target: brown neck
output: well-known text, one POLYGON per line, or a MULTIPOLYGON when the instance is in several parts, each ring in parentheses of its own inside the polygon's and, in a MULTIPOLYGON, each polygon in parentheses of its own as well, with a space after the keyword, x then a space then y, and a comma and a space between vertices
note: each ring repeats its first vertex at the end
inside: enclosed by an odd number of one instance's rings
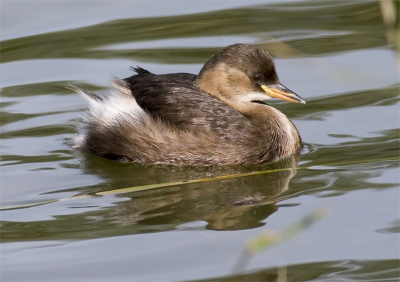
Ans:
POLYGON ((259 142, 266 142, 270 146, 269 150, 277 153, 277 157, 281 157, 294 154, 300 150, 301 146, 301 138, 294 124, 280 111, 270 106, 256 103, 236 103, 233 105, 224 101, 229 105, 239 111, 250 120, 251 120, 253 124, 261 130, 264 140, 259 142))
POLYGON ((253 89, 247 88, 248 84, 248 77, 242 72, 236 69, 232 68, 225 64, 221 63, 212 68, 201 71, 194 81, 194 85, 196 86, 204 92, 224 102, 233 107, 228 101, 235 101, 243 93, 252 91, 253 89))
MULTIPOLYGON (((227 72, 218 68, 218 75, 212 71, 201 73, 193 83, 203 91, 232 107, 240 112, 251 121, 254 126, 260 130, 263 140, 260 140, 260 144, 270 152, 275 152, 278 158, 296 153, 301 147, 301 138, 296 128, 290 120, 280 111, 270 106, 251 102, 242 102, 238 100, 241 95, 232 91, 232 89, 240 89, 240 81, 231 80, 227 72), (224 89, 223 85, 229 85, 230 89, 224 89), (221 83, 221 79, 230 82, 228 83, 221 83)), ((224 65, 220 65, 219 68, 225 67, 224 65)))

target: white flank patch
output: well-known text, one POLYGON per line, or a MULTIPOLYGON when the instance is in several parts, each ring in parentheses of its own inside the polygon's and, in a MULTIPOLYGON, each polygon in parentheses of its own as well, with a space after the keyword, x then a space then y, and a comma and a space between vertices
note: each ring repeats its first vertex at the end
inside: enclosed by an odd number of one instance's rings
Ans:
POLYGON ((87 135, 85 124, 97 124, 111 127, 123 123, 128 123, 132 125, 141 121, 147 120, 149 119, 145 111, 138 105, 129 88, 125 86, 124 82, 121 80, 117 80, 115 85, 113 82, 114 90, 107 96, 97 100, 86 93, 85 90, 72 86, 70 87, 89 102, 89 109, 82 117, 83 122, 79 126, 77 135, 73 139, 73 148, 85 148, 87 135))
POLYGON ((103 98, 103 101, 96 101, 92 99, 89 100, 89 114, 95 118, 97 123, 110 124, 110 125, 114 124, 118 120, 124 119, 128 119, 131 123, 147 115, 143 109, 138 105, 136 101, 132 95, 126 95, 126 93, 121 92, 121 89, 117 88, 108 96, 103 98))

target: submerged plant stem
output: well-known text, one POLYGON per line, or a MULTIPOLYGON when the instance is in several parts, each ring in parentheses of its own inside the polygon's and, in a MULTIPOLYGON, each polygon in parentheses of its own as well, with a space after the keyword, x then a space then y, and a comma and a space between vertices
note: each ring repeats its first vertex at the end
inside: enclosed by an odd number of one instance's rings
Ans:
MULTIPOLYGON (((240 173, 218 176, 210 178, 206 178, 184 181, 171 182, 138 186, 126 188, 116 189, 104 191, 93 193, 84 194, 80 194, 70 197, 52 200, 36 203, 24 205, 20 205, 4 207, 0 207, 0 211, 5 210, 17 209, 33 207, 46 204, 62 201, 99 196, 110 194, 119 194, 162 188, 176 186, 180 185, 181 186, 189 184, 198 183, 203 183, 223 180, 230 179, 260 175, 284 171, 306 169, 314 169, 319 167, 342 166, 368 163, 386 161, 399 160, 400 156, 399 156, 389 158, 354 161, 336 163, 314 166, 290 168, 284 168, 269 170, 240 173)), ((263 204, 275 203, 284 200, 288 198, 293 198, 290 196, 280 198, 269 201, 263 204)))

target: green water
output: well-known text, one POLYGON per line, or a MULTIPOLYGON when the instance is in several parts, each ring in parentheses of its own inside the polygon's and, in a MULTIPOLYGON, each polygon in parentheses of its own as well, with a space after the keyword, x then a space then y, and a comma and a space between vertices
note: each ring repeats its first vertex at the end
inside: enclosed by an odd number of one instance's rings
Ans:
POLYGON ((379 1, 274 1, 267 4, 263 1, 157 1, 3 1, 1 5, 1 188, 0 207, 28 205, 83 194, 144 185, 209 178, 241 173, 295 167, 297 162, 300 169, 197 183, 184 183, 168 187, 55 202, 39 206, 1 211, 1 281, 345 281, 398 281, 400 252, 399 135, 400 122, 398 54, 390 43, 390 31, 383 23, 379 1), (191 167, 146 166, 114 162, 74 151, 67 143, 75 135, 78 118, 88 107, 83 99, 65 87, 71 82, 102 94, 106 93, 112 76, 124 78, 133 74, 128 67, 139 65, 155 73, 186 72, 197 73, 210 56, 224 47, 237 42, 257 44, 274 55, 280 81, 307 101, 306 106, 274 100, 273 105, 287 115, 297 127, 304 141, 304 147, 299 158, 259 166, 191 167), (254 255, 241 273, 233 273, 232 269, 249 239, 269 230, 281 230, 318 208, 326 209, 327 216, 288 240, 254 255), (261 202, 248 205, 236 205, 248 197, 260 198, 261 202))

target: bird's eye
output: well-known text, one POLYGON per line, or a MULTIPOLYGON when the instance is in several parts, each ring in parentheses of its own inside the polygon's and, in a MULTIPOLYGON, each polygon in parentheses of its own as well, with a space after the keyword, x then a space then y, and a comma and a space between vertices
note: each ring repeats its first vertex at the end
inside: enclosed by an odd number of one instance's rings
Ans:
POLYGON ((261 84, 261 75, 257 73, 255 73, 254 75, 253 73, 252 79, 253 81, 259 84, 260 82, 261 84))

